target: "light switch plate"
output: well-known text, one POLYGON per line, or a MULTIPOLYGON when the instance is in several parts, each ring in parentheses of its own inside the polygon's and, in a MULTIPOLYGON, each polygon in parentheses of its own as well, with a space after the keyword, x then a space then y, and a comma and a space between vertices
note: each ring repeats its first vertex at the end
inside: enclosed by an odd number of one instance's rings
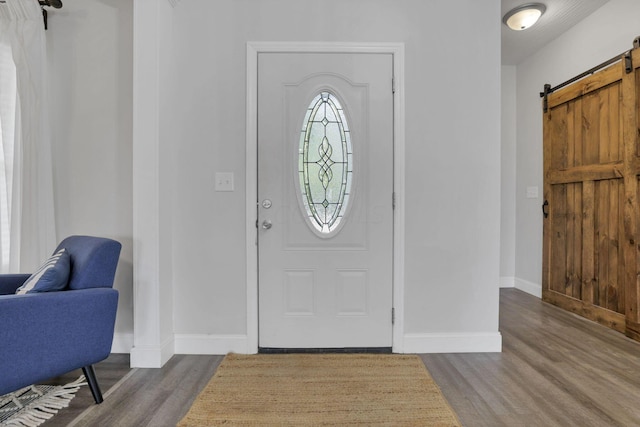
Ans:
POLYGON ((215 191, 225 192, 234 191, 234 174, 231 172, 216 172, 215 177, 215 191))

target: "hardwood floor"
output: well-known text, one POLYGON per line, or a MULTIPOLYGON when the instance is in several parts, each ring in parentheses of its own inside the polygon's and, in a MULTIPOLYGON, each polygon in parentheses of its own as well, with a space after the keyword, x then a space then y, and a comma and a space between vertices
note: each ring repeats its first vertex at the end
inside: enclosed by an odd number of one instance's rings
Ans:
POLYGON ((516 289, 502 289, 500 305, 500 328, 503 338, 503 352, 482 354, 437 354, 421 355, 427 367, 464 424, 468 426, 640 426, 640 344, 617 332, 543 302, 538 299, 516 289))
MULTIPOLYGON (((640 426, 640 343, 633 341, 614 331, 545 303, 517 289, 502 289, 500 301, 500 328, 503 338, 503 353, 449 354, 425 354, 420 356, 465 426, 640 426)), ((161 369, 128 369, 128 355, 113 355, 95 368, 105 394, 105 401, 100 405, 94 405, 87 387, 80 391, 70 406, 43 426, 174 426, 183 417, 197 395, 210 379, 223 356, 175 356, 161 369)), ((59 378, 59 382, 76 379, 78 375, 59 378)))
MULTIPOLYGON (((88 387, 83 388, 72 402, 72 407, 63 410, 55 417, 43 424, 44 427, 98 426, 103 427, 148 427, 174 426, 184 416, 199 393, 212 377, 223 356, 175 355, 162 369, 128 369, 129 361, 128 355, 118 355, 121 367, 127 368, 121 379, 110 388, 103 380, 101 373, 102 364, 111 360, 112 356, 96 366, 96 373, 103 389, 108 391, 104 393, 104 402, 97 406, 93 401, 88 387), (84 410, 78 413, 76 400, 84 400, 84 410), (68 411, 73 409, 74 413, 70 418, 68 411), (124 356, 124 362, 120 356, 124 356)), ((56 379, 56 383, 65 383, 70 381, 61 378, 56 379)), ((73 380, 78 377, 72 375, 73 380)))
MULTIPOLYGON (((106 398, 115 391, 119 382, 124 380, 128 374, 132 371, 129 367, 129 354, 111 354, 106 360, 96 365, 95 369, 103 395, 106 398)), ((95 405, 93 397, 88 386, 80 388, 76 395, 70 403, 69 407, 62 410, 51 420, 43 424, 46 426, 66 426, 71 423, 88 408, 95 405)), ((55 385, 63 385, 74 381, 82 375, 82 370, 78 369, 59 377, 54 378, 45 382, 46 384, 55 385)))

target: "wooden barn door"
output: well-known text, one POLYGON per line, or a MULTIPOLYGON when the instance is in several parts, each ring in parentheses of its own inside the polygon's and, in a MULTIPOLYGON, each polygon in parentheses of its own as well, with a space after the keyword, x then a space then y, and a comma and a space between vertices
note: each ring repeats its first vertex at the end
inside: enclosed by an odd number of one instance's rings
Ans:
MULTIPOLYGON (((640 173, 640 153, 638 149, 637 103, 640 74, 623 56, 620 61, 590 76, 548 95, 547 110, 544 114, 544 182, 543 299, 631 336, 640 337, 638 310, 638 258, 640 242, 637 235, 638 225, 638 177, 640 173)), ((636 64, 640 62, 637 50, 631 52, 636 64)))

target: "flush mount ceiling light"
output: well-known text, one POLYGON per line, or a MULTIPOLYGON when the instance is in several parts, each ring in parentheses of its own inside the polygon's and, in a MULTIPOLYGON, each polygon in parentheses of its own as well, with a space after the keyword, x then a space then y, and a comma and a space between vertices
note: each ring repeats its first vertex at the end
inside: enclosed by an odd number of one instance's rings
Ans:
POLYGON ((503 23, 513 30, 519 31, 524 30, 534 25, 546 10, 546 5, 539 3, 530 3, 514 8, 503 16, 503 23))

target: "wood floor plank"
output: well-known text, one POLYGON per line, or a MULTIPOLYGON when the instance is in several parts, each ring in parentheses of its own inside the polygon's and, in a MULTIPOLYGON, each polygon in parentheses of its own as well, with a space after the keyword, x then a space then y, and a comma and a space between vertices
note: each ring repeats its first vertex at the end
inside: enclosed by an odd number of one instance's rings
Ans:
MULTIPOLYGON (((555 426, 640 426, 640 344, 615 331, 551 305, 516 289, 502 289, 500 299, 500 329, 503 339, 503 353, 437 354, 422 354, 422 360, 465 426, 491 427, 504 426, 550 427, 555 426)), ((97 365, 96 369, 104 391, 115 384, 119 384, 100 405, 93 405, 88 388, 81 391, 71 404, 85 409, 65 409, 44 426, 82 426, 153 427, 174 426, 186 413, 196 397, 213 375, 223 356, 175 355, 162 369, 128 369, 128 355, 113 355, 106 361, 97 365)))

